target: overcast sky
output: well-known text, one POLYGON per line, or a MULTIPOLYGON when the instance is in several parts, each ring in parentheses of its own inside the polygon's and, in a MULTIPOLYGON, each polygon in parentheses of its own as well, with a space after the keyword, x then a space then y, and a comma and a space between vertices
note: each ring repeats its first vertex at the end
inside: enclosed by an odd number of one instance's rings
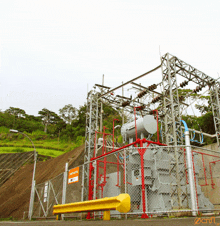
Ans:
MULTIPOLYGON (((88 1, 48 0, 0 0, 0 109, 3 111, 10 107, 18 107, 25 110, 27 114, 37 115, 39 110, 46 108, 57 113, 60 108, 67 104, 77 107, 86 103, 87 83, 90 90, 95 83, 101 84, 103 73, 105 77, 105 85, 114 87, 152 69, 160 64, 160 56, 168 52, 188 63, 212 77, 217 78, 220 71, 220 0, 186 0, 182 1, 160 0, 151 1, 147 0, 119 0, 115 1, 99 0, 88 1)), ((159 70, 151 76, 146 77, 142 84, 146 86, 151 85, 154 81, 161 82, 161 71, 159 70)))

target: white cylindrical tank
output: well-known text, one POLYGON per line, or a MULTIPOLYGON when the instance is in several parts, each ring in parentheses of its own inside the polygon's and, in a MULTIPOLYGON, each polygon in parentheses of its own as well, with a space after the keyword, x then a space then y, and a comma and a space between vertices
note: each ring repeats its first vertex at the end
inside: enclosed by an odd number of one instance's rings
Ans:
MULTIPOLYGON (((152 134, 156 133, 157 129, 157 121, 155 120, 153 115, 145 115, 144 117, 137 120, 136 121, 137 130, 138 138, 140 138, 140 134, 143 133, 144 136, 149 135, 147 134, 152 134)), ((132 122, 128 123, 127 123, 122 126, 121 130, 121 134, 123 137, 126 142, 129 138, 134 138, 136 137, 135 130, 135 121, 132 122)))

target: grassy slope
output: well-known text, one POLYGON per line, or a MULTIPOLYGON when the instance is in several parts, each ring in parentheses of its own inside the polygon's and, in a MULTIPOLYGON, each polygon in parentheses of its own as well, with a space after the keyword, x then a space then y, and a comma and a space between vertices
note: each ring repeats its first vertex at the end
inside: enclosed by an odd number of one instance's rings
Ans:
MULTIPOLYGON (((33 138, 33 142, 36 148, 36 150, 40 155, 44 155, 48 156, 55 157, 59 156, 74 149, 74 148, 78 147, 84 143, 83 139, 75 143, 71 141, 65 142, 59 142, 57 138, 55 139, 48 139, 48 138, 44 140, 34 140, 33 138)), ((9 138, 11 139, 1 139, 0 146, 0 154, 3 153, 7 153, 24 152, 33 151, 33 147, 30 141, 26 138, 20 139, 16 139, 13 137, 9 138)))
MULTIPOLYGON (((25 147, 20 148, 20 147, 18 148, 14 147, 16 148, 8 147, 0 147, 0 154, 3 153, 11 153, 24 152, 28 152, 33 151, 33 148, 23 148, 25 147)), ((36 148, 36 150, 38 153, 38 154, 46 156, 56 157, 60 155, 64 154, 64 152, 55 150, 40 148, 36 148)))

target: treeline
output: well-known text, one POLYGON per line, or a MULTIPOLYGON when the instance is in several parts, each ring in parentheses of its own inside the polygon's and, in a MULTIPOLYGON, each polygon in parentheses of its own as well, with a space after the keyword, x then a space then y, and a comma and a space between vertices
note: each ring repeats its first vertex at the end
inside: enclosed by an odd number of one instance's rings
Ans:
MULTIPOLYGON (((45 108, 44 108, 38 112, 38 116, 28 115, 23 109, 11 107, 3 112, 0 112, 0 125, 8 128, 9 129, 14 129, 18 130, 22 132, 33 133, 39 135, 39 139, 46 137, 59 137, 60 140, 69 141, 76 141, 80 139, 85 136, 86 112, 86 104, 82 105, 77 109, 70 104, 65 106, 59 110, 59 115, 45 108)), ((211 134, 215 134, 215 128, 213 119, 213 115, 211 111, 211 105, 209 96, 200 96, 200 100, 204 100, 202 105, 195 105, 196 108, 201 112, 202 116, 183 115, 181 119, 185 120, 189 128, 201 131, 207 133, 211 134)), ((120 119, 120 125, 122 120, 119 113, 109 105, 103 104, 103 125, 107 128, 105 132, 112 133, 112 125, 113 119, 120 119)), ((211 143, 216 142, 216 138, 212 138, 204 137, 203 142, 207 144, 211 143)), ((187 88, 186 90, 179 90, 182 92, 178 95, 186 96, 193 91, 187 88)), ((115 136, 120 136, 120 129, 116 129, 115 136)), ((198 96, 194 94, 190 97, 192 100, 198 96)), ((199 140, 199 138, 196 134, 194 140, 199 140)), ((156 139, 156 134, 152 137, 153 139, 155 135, 155 141, 156 139)), ((162 106, 158 106, 159 109, 162 106)), ((118 124, 115 122, 115 126, 118 124)))
MULTIPOLYGON (((59 110, 59 115, 54 112, 44 108, 38 112, 38 116, 30 115, 26 114, 25 110, 19 108, 11 107, 3 112, 0 112, 0 126, 3 126, 9 129, 14 129, 23 132, 39 134, 39 137, 43 138, 45 134, 47 138, 48 137, 58 137, 62 140, 70 141, 69 140, 75 141, 80 138, 85 136, 86 110, 86 104, 82 105, 77 109, 70 104, 65 106, 59 110)), ((118 112, 108 105, 103 105, 103 125, 107 127, 111 133, 112 127, 112 122, 115 117, 121 121, 121 117, 118 112)))

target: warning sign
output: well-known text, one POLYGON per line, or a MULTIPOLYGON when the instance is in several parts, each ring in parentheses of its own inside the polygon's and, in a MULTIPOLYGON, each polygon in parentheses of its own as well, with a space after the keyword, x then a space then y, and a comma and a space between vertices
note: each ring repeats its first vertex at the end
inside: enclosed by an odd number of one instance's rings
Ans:
POLYGON ((74 169, 69 170, 68 179, 68 184, 75 183, 79 181, 79 167, 75 167, 77 168, 72 168, 74 169))

